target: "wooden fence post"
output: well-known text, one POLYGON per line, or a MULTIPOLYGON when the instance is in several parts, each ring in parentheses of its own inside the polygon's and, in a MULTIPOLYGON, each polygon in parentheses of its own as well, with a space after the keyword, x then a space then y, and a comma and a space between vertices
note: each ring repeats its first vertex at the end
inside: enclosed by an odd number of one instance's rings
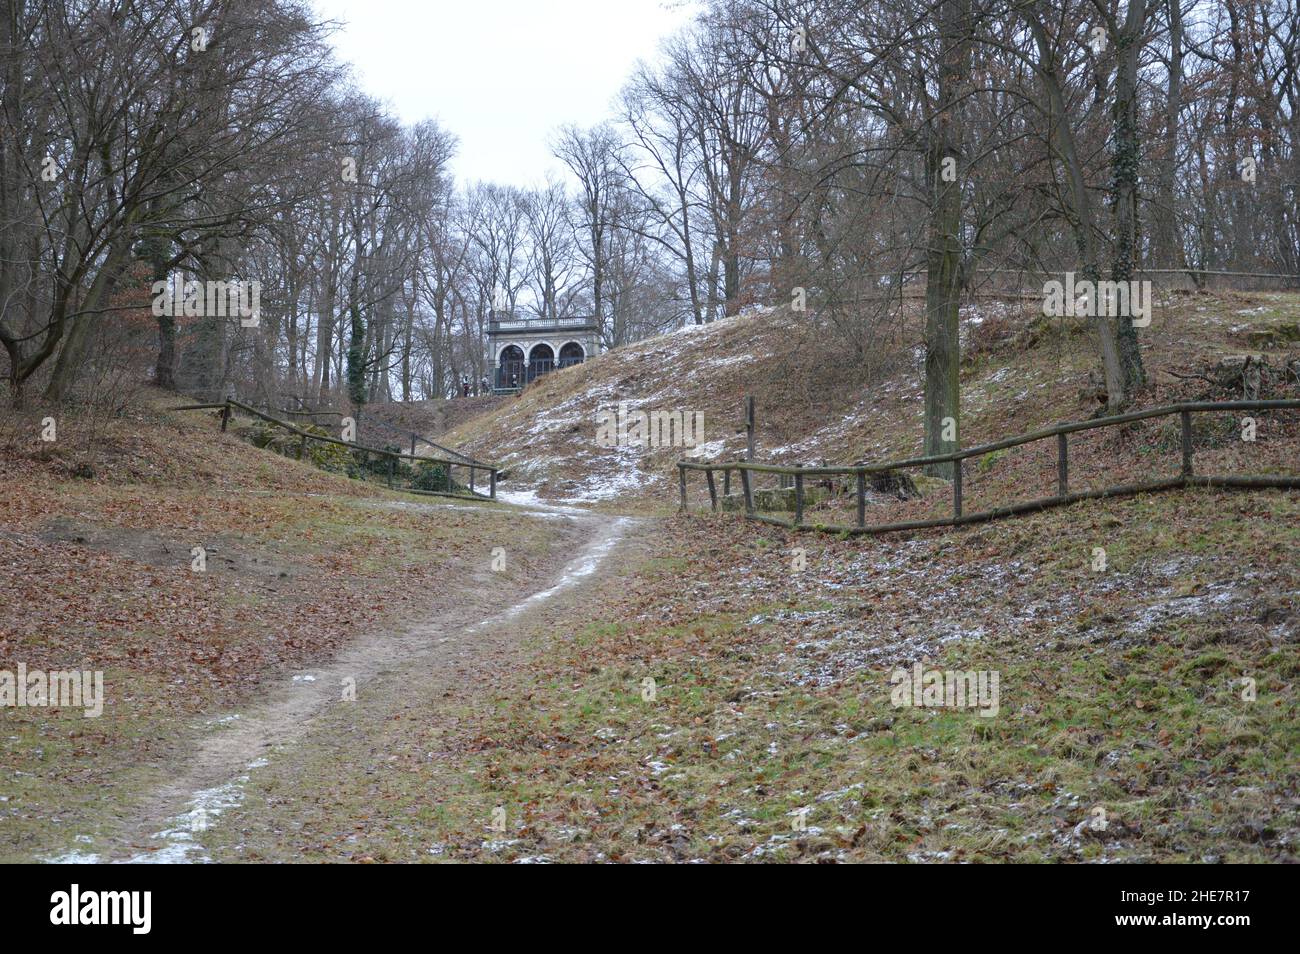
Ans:
POLYGON ((1182 464, 1181 473, 1183 477, 1191 477, 1193 473, 1193 458, 1191 412, 1184 410, 1180 412, 1181 426, 1181 436, 1182 464))
POLYGON ((228 400, 223 406, 221 417, 221 432, 226 432, 231 413, 231 406, 228 400))
POLYGON ((1068 493, 1068 442, 1066 433, 1061 433, 1057 435, 1058 453, 1058 494, 1065 497, 1068 493))
POLYGON ((731 492, 731 468, 723 468, 723 496, 730 496, 731 492))
POLYGON ((711 467, 706 470, 706 477, 712 512, 717 512, 718 506, 718 498, 713 470, 711 467))
POLYGON ((387 478, 388 489, 393 489, 394 483, 394 475, 396 458, 390 455, 388 459, 387 478))
POLYGON ((497 469, 493 468, 489 470, 490 478, 490 490, 489 495, 491 499, 496 500, 497 469))
POLYGON ((856 473, 856 505, 857 527, 865 527, 865 488, 866 478, 864 472, 860 471, 856 473))
POLYGON ((801 524, 803 511, 803 476, 802 471, 796 471, 794 477, 795 499, 795 503, 794 526, 797 527, 801 524))
POLYGON ((686 467, 679 463, 679 473, 680 505, 680 511, 684 513, 687 512, 686 467))
POLYGON ((740 472, 745 507, 747 514, 754 514, 754 507, 750 473, 748 469, 742 468, 740 472))
POLYGON ((469 488, 471 493, 475 493, 476 481, 476 469, 472 464, 469 468, 470 479, 469 488))
POLYGON ((411 434, 411 456, 416 456, 416 450, 417 436, 413 431, 411 434))
POLYGON ((307 438, 305 433, 300 439, 300 442, 298 447, 297 458, 300 462, 304 457, 307 438))
POLYGON ((962 517, 962 475, 964 459, 954 460, 953 487, 954 519, 962 517))

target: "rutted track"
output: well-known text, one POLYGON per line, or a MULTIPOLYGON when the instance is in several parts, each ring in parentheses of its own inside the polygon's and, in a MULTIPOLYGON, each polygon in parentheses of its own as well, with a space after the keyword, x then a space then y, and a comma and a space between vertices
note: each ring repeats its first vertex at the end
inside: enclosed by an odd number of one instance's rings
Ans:
POLYGON ((558 553, 553 576, 503 609, 484 594, 494 594, 490 572, 478 576, 482 592, 466 593, 450 612, 399 631, 366 634, 331 662, 293 675, 289 682, 267 689, 267 701, 248 710, 209 720, 206 736, 172 782, 150 794, 108 843, 93 853, 72 853, 48 860, 71 863, 130 862, 199 862, 209 860, 196 835, 219 822, 223 812, 241 803, 250 774, 289 750, 312 729, 313 718, 334 705, 390 705, 396 694, 379 688, 387 683, 434 693, 440 686, 464 682, 491 664, 490 656, 512 648, 518 634, 511 621, 573 587, 584 585, 611 556, 632 523, 631 518, 602 516, 570 508, 534 505, 520 519, 564 517, 582 527, 584 540, 576 555, 564 563, 558 553), (343 701, 344 686, 355 686, 355 701, 343 701))

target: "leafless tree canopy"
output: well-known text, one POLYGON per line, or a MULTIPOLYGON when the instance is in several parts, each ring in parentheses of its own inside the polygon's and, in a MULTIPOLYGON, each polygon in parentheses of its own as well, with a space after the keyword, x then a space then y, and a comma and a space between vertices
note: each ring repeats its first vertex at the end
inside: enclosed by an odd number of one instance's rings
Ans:
MULTIPOLYGON (((5 0, 0 36, 0 365, 12 404, 90 398, 112 372, 209 398, 232 393, 269 405, 310 407, 444 396, 487 375, 482 338, 490 315, 595 315, 606 346, 804 296, 815 318, 865 362, 897 312, 908 284, 925 287, 927 439, 939 420, 956 413, 957 303, 999 275, 1068 271, 1125 282, 1143 269, 1299 271, 1300 16, 1294 0, 716 0, 653 61, 636 69, 604 124, 556 129, 551 148, 573 176, 527 189, 449 179, 456 137, 433 122, 406 127, 356 88, 329 50, 330 27, 299 0, 5 0), (157 312, 157 286, 258 284, 258 315, 157 312)), ((1145 381, 1131 321, 1097 320, 1098 354, 1112 405, 1128 402, 1145 381)))

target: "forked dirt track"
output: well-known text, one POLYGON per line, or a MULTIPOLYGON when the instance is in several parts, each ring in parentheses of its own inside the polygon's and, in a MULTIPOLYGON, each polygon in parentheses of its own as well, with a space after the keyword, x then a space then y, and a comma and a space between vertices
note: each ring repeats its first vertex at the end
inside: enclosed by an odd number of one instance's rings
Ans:
MULTIPOLYGON (((412 700, 436 700, 456 688, 492 684, 493 674, 521 660, 522 617, 533 619, 567 593, 593 589, 610 571, 613 556, 642 523, 632 518, 600 515, 569 508, 540 508, 534 505, 519 518, 566 521, 571 527, 546 563, 546 574, 514 592, 503 592, 489 568, 473 576, 473 586, 445 594, 444 610, 399 632, 366 633, 329 663, 293 675, 292 679, 267 688, 264 703, 211 720, 197 747, 177 771, 174 779, 142 800, 98 853, 49 859, 62 862, 199 862, 210 860, 201 843, 201 833, 222 824, 222 814, 242 802, 244 785, 256 769, 292 756, 295 746, 313 731, 319 717, 339 706, 356 706, 356 726, 374 725, 391 711, 409 708, 412 700)), ((341 763, 340 774, 357 768, 341 763)))

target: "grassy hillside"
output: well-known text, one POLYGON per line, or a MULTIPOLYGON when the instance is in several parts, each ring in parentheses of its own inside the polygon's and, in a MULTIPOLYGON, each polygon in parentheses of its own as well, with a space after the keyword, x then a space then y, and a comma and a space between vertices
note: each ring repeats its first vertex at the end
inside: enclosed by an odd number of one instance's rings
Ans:
POLYGON ((419 719, 374 719, 362 733, 343 721, 294 758, 255 777, 246 802, 209 842, 218 860, 539 861, 1296 861, 1300 856, 1300 780, 1294 755, 1300 748, 1300 496, 1280 492, 1192 493, 1083 504, 970 530, 848 540, 782 531, 722 515, 673 517, 620 559, 617 572, 558 617, 527 626, 532 658, 503 672, 490 692, 461 692, 440 707, 414 700, 419 719), (993 718, 968 709, 894 707, 892 673, 918 663, 932 669, 998 672, 1001 695, 993 718), (389 759, 382 773, 339 772, 338 764, 374 764, 377 751, 389 759), (1106 568, 1093 570, 1096 547, 1107 550, 1106 568))
MULTIPOLYGON (((742 399, 752 393, 758 404, 758 458, 789 463, 876 461, 919 454, 921 447, 922 382, 919 316, 911 312, 867 358, 854 357, 836 334, 810 316, 767 312, 683 330, 626 347, 541 379, 517 398, 471 419, 449 433, 446 441, 511 468, 505 489, 526 488, 547 496, 585 500, 650 500, 670 505, 675 485, 674 462, 686 453, 681 449, 607 448, 597 444, 597 412, 626 400, 632 409, 704 412, 705 438, 700 459, 734 459, 743 452, 742 399)), ((1095 349, 1090 331, 1080 321, 1043 319, 1027 304, 993 301, 963 308, 964 361, 961 443, 970 446, 1056 422, 1090 417, 1096 412, 1095 349)), ((1152 383, 1143 405, 1201 396, 1222 399, 1241 396, 1189 375, 1207 374, 1225 355, 1262 354, 1279 370, 1300 357, 1300 295, 1243 293, 1219 295, 1179 295, 1157 304, 1151 328, 1141 331, 1143 354, 1152 383)), ((1109 468, 1122 455, 1089 449, 1100 436, 1079 439, 1079 478, 1088 480, 1090 466, 1109 468)), ((1300 395, 1300 371, 1292 364, 1264 396, 1300 395)), ((1127 441, 1168 443, 1155 425, 1127 432, 1127 441)), ((1012 453, 1032 457, 1055 449, 1034 447, 1012 453)), ((970 487, 974 505, 988 485, 970 487)), ((1019 466, 1014 459, 1001 465, 1004 470, 1019 466)))
MULTIPOLYGON (((621 557, 616 573, 551 619, 527 624, 531 660, 504 673, 490 694, 457 694, 447 718, 375 722, 360 740, 336 731, 302 751, 300 760, 262 775, 213 847, 217 857, 331 860, 666 861, 1294 861, 1300 858, 1300 695, 1300 494, 1196 491, 1086 503, 975 528, 853 539, 784 531, 727 515, 691 514, 660 521, 621 557), (997 711, 893 705, 894 674, 916 666, 999 676, 997 711), (336 759, 363 759, 386 751, 395 771, 338 777, 336 759), (265 849, 269 835, 287 825, 305 837, 265 849)), ((601 401, 638 398, 723 409, 727 401, 699 381, 714 366, 749 388, 768 382, 764 366, 735 357, 766 331, 743 319, 649 342, 552 377, 460 431, 557 493, 589 490, 619 471, 620 458, 590 450, 589 416, 601 401), (653 370, 695 343, 679 380, 653 370)), ((1081 329, 1046 327, 989 314, 968 328, 966 443, 1093 412, 1089 341, 1081 329)), ((1263 353, 1271 366, 1296 375, 1293 296, 1187 298, 1178 316, 1159 315, 1144 352, 1155 381, 1146 401, 1235 396, 1200 376, 1230 353, 1263 353)), ((914 453, 919 447, 919 384, 907 369, 823 416, 789 399, 764 434, 769 445, 784 437, 786 459, 849 460, 914 453)), ((1196 435, 1202 469, 1294 470, 1300 455, 1297 414, 1262 415, 1257 442, 1241 442, 1238 421, 1212 421, 1196 435)), ((1079 483, 1176 465, 1177 440, 1158 421, 1078 445, 1079 483)), ((1054 479, 1049 460, 1029 449, 972 465, 972 493, 996 499, 1054 479)), ((643 462, 614 507, 664 490, 668 454, 643 462)), ((779 388, 804 386, 826 367, 813 360, 804 376, 789 372, 779 388)), ((1279 375, 1267 396, 1295 395, 1298 380, 1279 375)))
MULTIPOLYGON (((357 643, 452 614, 445 640, 472 634, 439 665, 422 658, 381 678, 362 706, 323 712, 244 781, 246 798, 200 839, 216 860, 891 860, 1295 861, 1300 855, 1297 752, 1300 748, 1300 494, 1190 491, 1088 503, 980 527, 855 540, 774 529, 722 513, 633 520, 611 561, 544 603, 505 610, 538 588, 608 521, 412 499, 254 449, 207 414, 166 412, 172 398, 154 393, 116 417, 59 419, 57 441, 40 441, 41 411, 0 421, 0 667, 105 669, 106 716, 7 708, 0 744, 0 859, 96 852, 128 807, 164 784, 201 741, 292 675, 357 643), (894 675, 919 663, 930 669, 998 674, 997 712, 893 705, 894 675), (506 573, 485 572, 496 546, 512 553, 506 573), (192 546, 207 549, 208 570, 191 571, 192 546)), ((672 508, 674 448, 645 453, 596 445, 595 411, 614 402, 706 413, 706 456, 734 456, 740 395, 755 392, 760 404, 760 456, 790 461, 882 459, 920 450, 920 379, 913 339, 873 356, 869 371, 802 316, 745 317, 652 340, 559 373, 461 424, 445 441, 512 467, 512 486, 648 514, 672 508)), ((1084 329, 989 306, 965 312, 964 444, 1095 412, 1091 340, 1084 329)), ((1152 382, 1143 403, 1240 396, 1215 376, 1224 356, 1250 353, 1268 362, 1261 397, 1300 395, 1295 295, 1191 296, 1160 312, 1142 342, 1152 382)), ((1300 413, 1264 413, 1248 443, 1236 418, 1203 418, 1195 435, 1199 471, 1293 472, 1300 457, 1300 413)), ((1079 487, 1177 468, 1177 429, 1157 420, 1072 441, 1072 484, 1079 487)), ((1034 446, 969 462, 969 508, 1051 488, 1054 449, 1034 446)), ((881 518, 946 506, 941 492, 915 501, 875 500, 881 518)))
POLYGON ((506 402, 508 398, 490 395, 467 398, 370 404, 366 407, 362 420, 362 435, 383 443, 396 442, 409 449, 409 433, 413 432, 422 437, 444 443, 440 436, 475 417, 488 412, 506 402))

